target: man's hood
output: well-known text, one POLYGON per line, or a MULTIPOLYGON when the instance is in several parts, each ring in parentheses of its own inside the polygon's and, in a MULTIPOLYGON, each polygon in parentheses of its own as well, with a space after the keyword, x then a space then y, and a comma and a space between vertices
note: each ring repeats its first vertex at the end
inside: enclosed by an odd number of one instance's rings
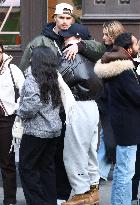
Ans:
POLYGON ((63 39, 61 38, 63 37, 61 37, 54 32, 53 29, 54 28, 56 24, 54 23, 49 23, 45 24, 42 30, 41 34, 42 34, 47 37, 53 40, 63 39))
POLYGON ((133 61, 131 57, 124 49, 119 47, 118 49, 114 48, 113 52, 106 52, 100 60, 98 61, 97 62, 94 68, 95 73, 101 78, 110 78, 119 75, 123 72, 127 70, 131 70, 135 69, 135 66, 133 61))
POLYGON ((45 36, 54 41, 55 41, 59 48, 61 48, 64 41, 64 40, 61 36, 56 34, 53 30, 53 28, 54 28, 56 24, 54 23, 47 23, 49 24, 45 24, 45 26, 44 26, 42 31, 41 34, 45 36))

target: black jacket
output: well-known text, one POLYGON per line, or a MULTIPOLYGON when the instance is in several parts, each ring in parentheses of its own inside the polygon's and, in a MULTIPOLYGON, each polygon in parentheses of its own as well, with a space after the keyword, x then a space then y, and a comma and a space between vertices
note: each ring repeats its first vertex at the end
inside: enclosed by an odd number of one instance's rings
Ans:
POLYGON ((135 71, 135 67, 133 61, 124 50, 119 48, 120 50, 103 55, 103 62, 99 61, 97 63, 95 66, 95 72, 100 78, 105 79, 108 83, 108 111, 109 119, 111 123, 117 145, 126 146, 140 144, 140 125, 139 127, 140 119, 140 86, 139 81, 137 75, 135 71))
POLYGON ((61 59, 59 70, 60 73, 62 74, 63 78, 68 85, 71 89, 77 101, 78 100, 80 101, 85 100, 95 100, 101 95, 102 89, 102 82, 97 76, 94 72, 94 63, 90 61, 85 57, 79 54, 77 54, 75 60, 72 60, 68 61, 64 55, 61 59))

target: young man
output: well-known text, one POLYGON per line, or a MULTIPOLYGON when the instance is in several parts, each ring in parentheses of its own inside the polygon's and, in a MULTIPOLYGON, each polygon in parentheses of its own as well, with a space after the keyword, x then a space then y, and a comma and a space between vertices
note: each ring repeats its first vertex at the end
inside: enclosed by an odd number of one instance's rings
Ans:
POLYGON ((106 80, 108 84, 108 105, 109 117, 112 128, 117 146, 116 147, 116 164, 114 169, 111 200, 111 205, 131 205, 132 193, 132 178, 135 172, 135 165, 137 145, 140 143, 140 131, 139 127, 140 117, 140 86, 138 78, 136 73, 134 64, 133 59, 137 54, 138 50, 138 43, 136 38, 129 32, 121 33, 114 41, 114 46, 111 52, 106 52, 101 59, 97 63, 95 66, 95 73, 101 78, 106 80))
MULTIPOLYGON (((102 83, 94 73, 94 63, 89 61, 88 59, 81 55, 77 54, 74 60, 69 61, 63 57, 59 70, 63 77, 63 78, 70 88, 76 100, 76 105, 78 106, 73 114, 68 117, 71 123, 70 125, 66 123, 66 131, 64 141, 64 162, 67 174, 71 185, 73 190, 74 196, 69 200, 62 205, 76 205, 85 203, 90 204, 99 204, 99 189, 98 185, 100 176, 99 175, 99 170, 97 158, 98 129, 99 115, 97 105, 95 101, 100 96, 102 89, 102 83)), ((81 40, 90 39, 90 34, 87 28, 80 24, 73 24, 66 30, 62 30, 58 33, 64 37, 65 47, 64 49, 72 44, 80 42, 81 40)), ((67 112, 66 114, 66 118, 67 120, 67 112)))
POLYGON ((65 3, 59 3, 61 4, 57 4, 56 7, 53 18, 55 22, 46 24, 43 29, 41 35, 38 36, 33 39, 27 46, 22 57, 20 64, 20 68, 22 71, 26 71, 24 70, 29 67, 32 50, 35 47, 42 46, 46 46, 51 48, 57 56, 57 53, 61 53, 61 51, 60 51, 63 41, 63 40, 58 34, 58 32, 62 29, 67 29, 72 24, 74 20, 72 16, 73 11, 73 7, 69 4, 65 3))
POLYGON ((14 122, 15 116, 15 112, 18 107, 18 103, 15 92, 16 87, 20 92, 24 81, 24 77, 22 73, 19 68, 15 65, 11 64, 12 56, 8 56, 8 55, 4 53, 3 45, 1 43, 0 45, 0 167, 2 175, 4 194, 4 205, 12 205, 16 204, 16 192, 17 188, 16 181, 16 172, 15 159, 15 155, 13 151, 9 153, 12 142, 12 127, 14 122), (14 85, 15 82, 15 87, 14 85))

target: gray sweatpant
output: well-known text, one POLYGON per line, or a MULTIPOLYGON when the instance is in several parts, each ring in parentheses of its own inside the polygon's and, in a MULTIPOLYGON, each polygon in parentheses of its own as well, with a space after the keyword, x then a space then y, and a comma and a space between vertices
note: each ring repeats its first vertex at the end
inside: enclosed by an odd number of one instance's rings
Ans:
POLYGON ((80 194, 85 192, 89 190, 90 189, 90 185, 98 184, 100 176, 99 175, 99 170, 97 158, 97 152, 98 134, 98 130, 99 114, 97 105, 95 101, 77 101, 78 105, 77 108, 77 112, 72 116, 71 117, 71 125, 67 125, 66 127, 66 131, 64 141, 64 162, 67 174, 71 185, 74 192, 74 194, 80 194))

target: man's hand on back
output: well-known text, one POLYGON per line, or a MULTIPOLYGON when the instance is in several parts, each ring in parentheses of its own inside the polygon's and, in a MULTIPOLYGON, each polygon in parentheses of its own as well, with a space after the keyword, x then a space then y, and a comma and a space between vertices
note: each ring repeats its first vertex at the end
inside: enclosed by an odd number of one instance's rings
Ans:
POLYGON ((78 45, 76 44, 74 44, 70 46, 64 50, 64 53, 66 53, 66 59, 70 60, 73 59, 74 60, 76 55, 78 52, 78 45))

